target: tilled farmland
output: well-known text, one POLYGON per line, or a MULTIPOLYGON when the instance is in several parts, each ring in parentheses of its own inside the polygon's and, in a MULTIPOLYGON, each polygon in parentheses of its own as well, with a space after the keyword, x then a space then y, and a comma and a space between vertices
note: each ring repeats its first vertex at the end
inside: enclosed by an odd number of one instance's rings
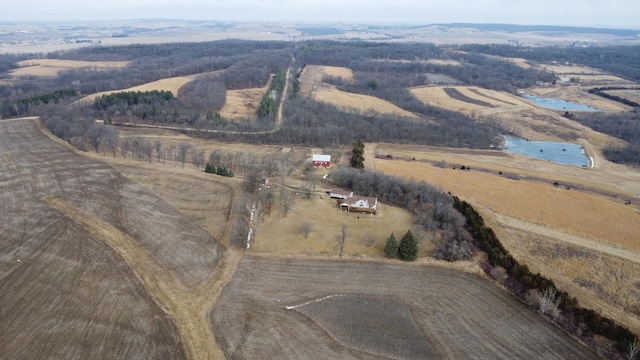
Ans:
POLYGON ((184 348, 174 321, 158 304, 163 297, 147 290, 143 284, 162 283, 176 284, 185 289, 193 289, 208 280, 222 256, 222 248, 208 233, 190 224, 188 218, 134 182, 130 181, 106 164, 81 156, 45 136, 33 120, 0 121, 0 212, 0 349, 9 358, 185 358, 184 348), (120 248, 108 241, 124 241, 120 248))
POLYGON ((218 330, 216 335, 227 357, 233 359, 254 358, 263 354, 265 358, 296 359, 333 358, 347 359, 408 358, 436 358, 531 359, 536 358, 555 359, 596 359, 595 355, 506 292, 481 277, 446 268, 363 262, 253 258, 245 257, 240 263, 235 276, 223 292, 210 315, 212 326, 218 330))

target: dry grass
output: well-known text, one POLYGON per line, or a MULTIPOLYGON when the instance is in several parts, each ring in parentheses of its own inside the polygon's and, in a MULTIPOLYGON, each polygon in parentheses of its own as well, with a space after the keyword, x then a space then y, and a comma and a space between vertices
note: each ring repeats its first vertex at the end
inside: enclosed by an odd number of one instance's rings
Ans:
MULTIPOLYGON (((393 232, 399 241, 403 234, 413 226, 413 215, 408 211, 378 203, 378 215, 354 213, 344 213, 340 211, 335 200, 324 195, 315 195, 308 200, 297 194, 292 211, 285 218, 276 205, 270 216, 266 216, 263 223, 258 226, 256 234, 256 240, 251 247, 251 252, 260 252, 286 254, 318 254, 337 255, 335 235, 340 232, 341 224, 346 224, 348 234, 345 244, 344 255, 353 255, 381 256, 388 236, 393 232), (310 222, 313 227, 306 240, 299 231, 300 227, 303 222, 310 222), (365 240, 365 236, 368 232, 375 237, 374 245, 367 247, 365 240)), ((432 247, 429 241, 424 240, 420 242, 420 256, 427 256, 429 251, 432 247)))
POLYGON ((461 64, 460 62, 455 60, 439 59, 430 59, 425 62, 438 65, 443 65, 460 66, 461 64))
POLYGON ((453 170, 449 168, 438 168, 429 164, 399 161, 376 160, 376 168, 386 173, 427 181, 459 196, 481 204, 499 213, 595 239, 631 249, 640 250, 637 234, 640 233, 640 212, 634 207, 615 202, 605 197, 573 190, 568 190, 561 186, 518 180, 513 180, 494 174, 484 172, 453 170))
POLYGON ((385 100, 380 99, 376 97, 345 92, 332 87, 324 86, 321 87, 317 86, 313 94, 315 100, 328 103, 337 107, 358 112, 359 113, 364 113, 371 111, 382 114, 402 116, 405 117, 417 118, 416 115, 401 108, 385 100))
POLYGON ((588 67, 584 66, 572 65, 560 65, 544 64, 540 64, 538 67, 545 69, 559 75, 574 74, 580 74, 597 75, 602 74, 602 70, 588 67))
POLYGON ((260 88, 253 88, 234 90, 227 90, 225 103, 219 114, 224 118, 234 120, 251 118, 255 117, 262 98, 266 93, 274 76, 272 75, 268 83, 264 86, 260 88))
POLYGON ((616 96, 636 102, 636 103, 640 103, 640 90, 610 90, 605 92, 608 94, 614 95, 616 96))
POLYGON ((610 100, 600 96, 588 93, 587 89, 576 86, 553 86, 549 87, 536 87, 525 90, 527 93, 538 96, 545 97, 562 99, 576 103, 586 105, 600 109, 600 110, 616 112, 633 110, 633 108, 616 101, 610 100))
POLYGON ((26 60, 18 62, 17 64, 20 68, 10 71, 11 75, 15 77, 22 76, 53 77, 57 76, 62 71, 75 69, 96 70, 105 70, 126 67, 129 63, 129 61, 78 61, 70 60, 48 59, 38 59, 36 60, 26 60))
POLYGON ((584 288, 597 294, 604 299, 622 307, 627 311, 640 315, 640 269, 640 264, 622 260, 612 256, 608 256, 592 250, 564 243, 542 236, 521 231, 517 234, 532 254, 540 259, 560 274, 570 279, 584 288))
POLYGON ((321 67, 323 74, 328 76, 335 77, 339 77, 343 79, 348 81, 352 81, 353 79, 353 71, 349 68, 344 67, 326 66, 321 66, 321 67))
POLYGON ((160 90, 170 91, 177 98, 179 89, 186 84, 194 80, 199 75, 190 75, 190 76, 167 78, 132 87, 125 89, 116 90, 101 92, 85 96, 72 104, 84 104, 93 102, 97 98, 101 96, 119 92, 132 91, 139 91, 143 92, 147 91, 160 90))

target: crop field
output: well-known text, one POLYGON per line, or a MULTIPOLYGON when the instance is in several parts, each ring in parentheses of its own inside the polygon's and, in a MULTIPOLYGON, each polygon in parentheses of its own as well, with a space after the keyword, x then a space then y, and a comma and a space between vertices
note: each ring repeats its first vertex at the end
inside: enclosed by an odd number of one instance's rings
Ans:
POLYGON ((75 69, 94 70, 105 70, 125 67, 130 63, 127 61, 80 61, 70 60, 48 59, 39 59, 35 60, 26 60, 18 62, 17 65, 21 67, 10 71, 11 76, 16 77, 24 76, 47 77, 56 77, 60 72, 75 69))
POLYGON ((481 204, 499 213, 554 228, 638 251, 640 247, 637 236, 640 231, 640 212, 634 207, 600 196, 549 184, 512 179, 492 173, 436 167, 430 164, 402 161, 376 160, 376 168, 386 173, 427 181, 470 201, 481 204))
POLYGON ((435 358, 464 358, 471 355, 495 359, 531 358, 568 358, 595 359, 594 355, 503 290, 477 275, 433 266, 411 266, 383 263, 280 259, 245 257, 240 263, 233 279, 225 289, 210 314, 211 326, 219 330, 216 337, 228 358, 250 358, 257 354, 266 354, 276 358, 315 359, 320 354, 325 358, 356 359, 402 358, 421 359, 427 354, 435 358))
POLYGON ((207 233, 196 226, 192 226, 187 218, 168 204, 106 164, 78 155, 61 144, 46 137, 32 120, 0 121, 0 156, 3 172, 0 178, 2 220, 0 228, 3 261, 0 267, 0 300, 3 322, 1 344, 4 354, 11 354, 12 358, 41 358, 57 354, 66 358, 135 357, 185 358, 184 349, 191 347, 177 334, 190 326, 172 304, 171 289, 179 288, 186 301, 190 290, 203 286, 222 257, 222 247, 207 233))
POLYGON ((323 86, 317 86, 313 94, 313 98, 318 101, 325 102, 348 111, 354 111, 360 113, 365 113, 369 111, 382 114, 402 116, 405 117, 417 118, 416 115, 401 108, 385 100, 376 97, 346 92, 337 89, 333 87, 323 86))

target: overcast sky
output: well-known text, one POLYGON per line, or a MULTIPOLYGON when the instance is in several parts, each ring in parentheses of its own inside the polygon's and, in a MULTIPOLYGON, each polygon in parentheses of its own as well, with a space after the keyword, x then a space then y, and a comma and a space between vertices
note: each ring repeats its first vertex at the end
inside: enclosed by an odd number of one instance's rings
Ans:
POLYGON ((534 25, 558 25, 607 27, 640 29, 640 1, 636 0, 442 0, 435 1, 431 0, 55 0, 23 0, 17 1, 3 0, 0 9, 0 21, 82 20, 154 18, 253 21, 297 21, 365 23, 418 23, 422 24, 460 22, 483 23, 500 23, 534 25))

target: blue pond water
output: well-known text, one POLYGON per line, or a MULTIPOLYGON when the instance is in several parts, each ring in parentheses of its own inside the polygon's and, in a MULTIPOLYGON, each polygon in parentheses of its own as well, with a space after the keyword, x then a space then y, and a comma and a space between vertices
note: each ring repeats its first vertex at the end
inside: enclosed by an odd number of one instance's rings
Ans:
POLYGON ((559 99, 545 98, 524 94, 523 96, 527 99, 536 103, 541 106, 545 108, 556 110, 579 111, 602 111, 596 108, 559 99))
POLYGON ((590 166, 590 161, 586 156, 582 147, 578 144, 556 142, 530 141, 515 137, 509 136, 505 136, 505 141, 504 148, 506 151, 523 155, 539 159, 546 160, 558 163, 579 166, 590 166))

